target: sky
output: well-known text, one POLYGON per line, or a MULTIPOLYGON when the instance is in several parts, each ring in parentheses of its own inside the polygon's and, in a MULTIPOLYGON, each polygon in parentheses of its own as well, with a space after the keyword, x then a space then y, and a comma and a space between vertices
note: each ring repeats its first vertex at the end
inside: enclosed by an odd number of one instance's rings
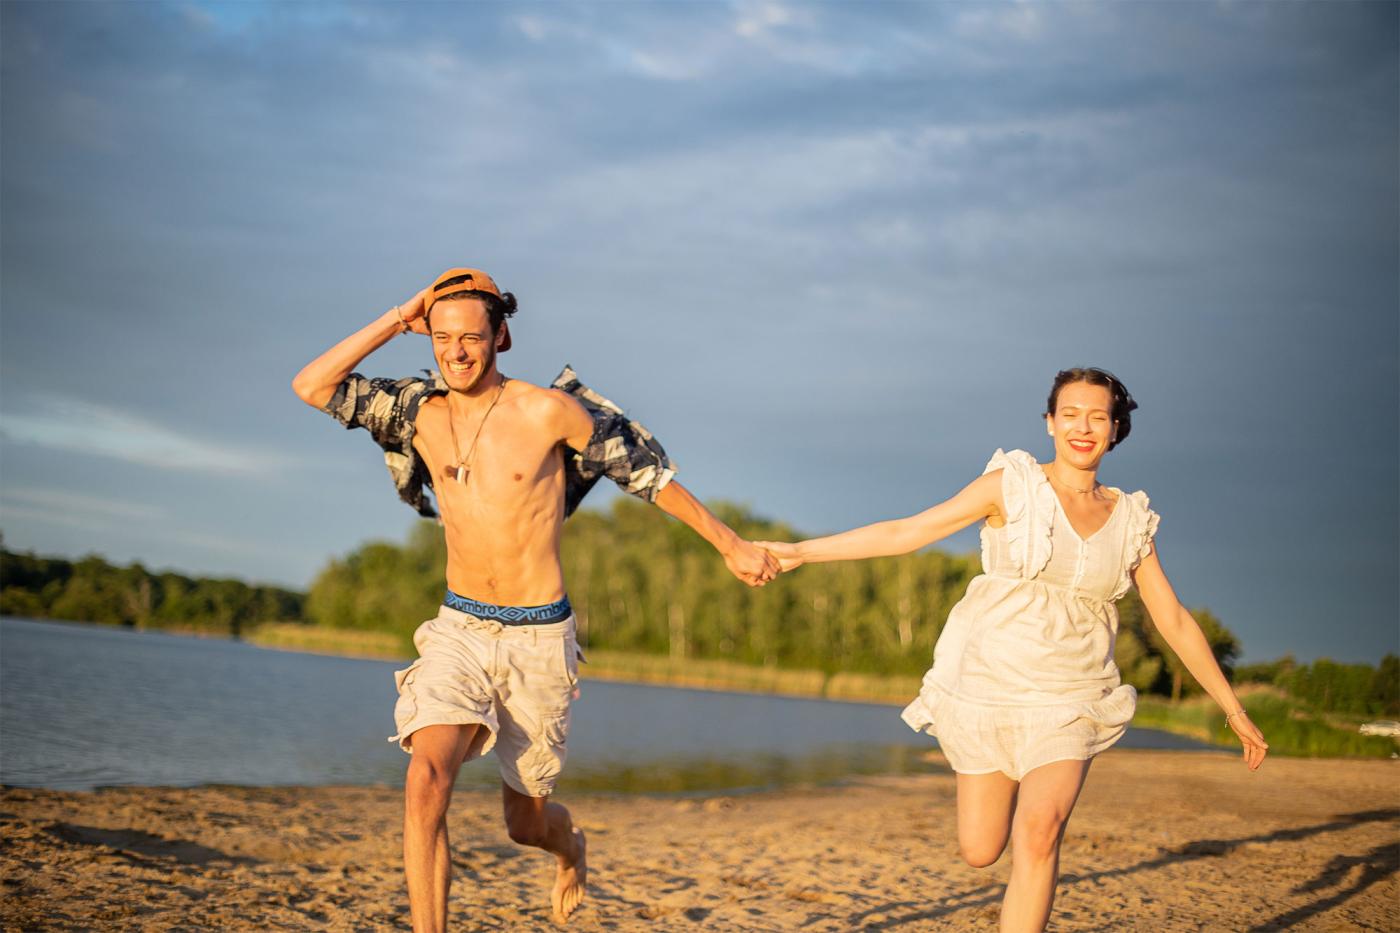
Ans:
MULTIPOLYGON (((687 487, 815 534, 920 511, 971 481, 998 447, 1053 455, 1040 417, 1054 372, 1078 364, 1112 369, 1140 402, 1130 438, 1104 461, 1103 482, 1151 495, 1163 564, 1186 605, 1208 607, 1241 639, 1248 662, 1284 655, 1371 662, 1400 644, 1400 5, 1389 3, 600 3, 596 4, 30 3, 0 3, 0 527, 6 547, 305 587, 329 559, 372 539, 403 540, 416 516, 396 499, 377 447, 296 400, 289 379, 314 356, 457 264, 485 268, 520 300, 506 374, 547 383, 565 363, 648 426, 668 448, 687 487)), ((403 336, 362 363, 365 375, 407 375, 432 363, 426 340, 403 336)), ((942 546, 973 552, 972 529, 942 546)))

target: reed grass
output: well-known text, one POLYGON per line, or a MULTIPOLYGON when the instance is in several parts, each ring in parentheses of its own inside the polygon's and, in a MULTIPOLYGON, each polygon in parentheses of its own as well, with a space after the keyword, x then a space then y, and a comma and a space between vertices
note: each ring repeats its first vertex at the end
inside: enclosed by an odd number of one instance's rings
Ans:
MULTIPOLYGON (((1251 719, 1264 735, 1271 754, 1292 757, 1394 757, 1400 747, 1393 738, 1382 736, 1362 736, 1357 730, 1360 720, 1314 712, 1305 704, 1275 688, 1262 686, 1241 686, 1237 692, 1251 719)), ((1139 696, 1134 726, 1160 729, 1225 747, 1239 747, 1239 743, 1225 721, 1225 714, 1207 697, 1197 697, 1174 704, 1160 697, 1139 696)))
MULTIPOLYGON (((674 658, 667 656, 597 649, 589 651, 580 673, 586 679, 901 705, 918 695, 920 678, 757 666, 716 659, 674 658)), ((1319 713, 1274 687, 1245 685, 1237 690, 1252 719, 1265 735, 1271 754, 1298 757, 1393 757, 1400 745, 1391 737, 1359 735, 1359 719, 1319 713)), ((338 629, 294 623, 268 623, 247 634, 246 640, 265 647, 363 658, 405 660, 413 655, 398 636, 390 632, 338 629)), ((1209 698, 1195 697, 1175 703, 1157 696, 1140 695, 1133 726, 1162 730, 1224 747, 1239 747, 1221 712, 1209 698)))
POLYGON ((339 629, 295 623, 264 623, 245 635, 244 640, 263 647, 341 656, 385 660, 402 660, 412 655, 406 652, 402 640, 392 632, 339 629))
POLYGON ((829 675, 821 671, 758 666, 713 659, 684 659, 606 650, 592 650, 587 653, 587 663, 582 669, 582 676, 591 679, 661 684, 702 689, 727 690, 794 696, 882 703, 906 703, 918 693, 919 679, 912 677, 883 677, 859 674, 837 673, 829 675))

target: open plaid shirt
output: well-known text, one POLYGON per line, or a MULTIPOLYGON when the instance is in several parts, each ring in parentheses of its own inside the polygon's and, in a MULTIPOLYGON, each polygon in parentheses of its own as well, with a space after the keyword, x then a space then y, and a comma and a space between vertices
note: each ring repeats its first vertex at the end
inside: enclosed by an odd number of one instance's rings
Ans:
MULTIPOLYGON (((575 397, 593 417, 594 431, 583 451, 565 450, 565 518, 572 514, 595 483, 605 475, 625 491, 651 502, 677 471, 657 440, 639 423, 628 418, 620 407, 582 384, 571 367, 567 365, 551 385, 575 397)), ((386 378, 367 378, 354 372, 343 381, 323 410, 349 429, 365 428, 384 451, 386 465, 401 499, 426 518, 437 516, 423 489, 432 486, 432 476, 413 447, 416 417, 421 403, 434 396, 447 394, 448 387, 438 374, 424 370, 426 377, 386 378)))

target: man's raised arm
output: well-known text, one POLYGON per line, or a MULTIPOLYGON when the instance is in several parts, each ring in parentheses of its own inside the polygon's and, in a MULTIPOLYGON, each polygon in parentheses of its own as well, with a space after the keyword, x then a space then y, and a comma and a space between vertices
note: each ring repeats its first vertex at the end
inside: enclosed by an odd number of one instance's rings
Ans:
POLYGON ((427 334, 426 325, 422 318, 426 288, 400 306, 388 310, 373 322, 338 343, 304 367, 292 380, 292 387, 297 396, 312 407, 323 409, 330 401, 340 385, 363 359, 403 331, 405 326, 416 333, 427 334))

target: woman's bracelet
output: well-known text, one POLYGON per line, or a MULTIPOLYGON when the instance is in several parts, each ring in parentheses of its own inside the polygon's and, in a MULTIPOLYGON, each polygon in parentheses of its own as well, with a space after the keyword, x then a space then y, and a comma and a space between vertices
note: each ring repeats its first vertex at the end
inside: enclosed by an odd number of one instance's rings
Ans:
POLYGON ((1226 715, 1226 724, 1229 725, 1234 716, 1238 716, 1242 714, 1247 716, 1248 714, 1246 709, 1242 708, 1226 715))

